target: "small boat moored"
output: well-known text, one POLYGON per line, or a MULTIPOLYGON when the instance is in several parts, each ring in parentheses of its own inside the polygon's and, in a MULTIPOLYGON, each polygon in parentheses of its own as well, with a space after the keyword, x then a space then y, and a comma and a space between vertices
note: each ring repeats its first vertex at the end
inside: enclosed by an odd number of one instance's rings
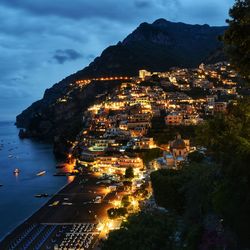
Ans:
POLYGON ((41 176, 45 175, 46 171, 42 171, 36 174, 37 176, 41 176))
POLYGON ((17 175, 18 174, 20 173, 20 170, 17 168, 12 172, 17 175))
POLYGON ((47 193, 43 193, 41 194, 36 194, 35 197, 38 198, 45 198, 49 196, 47 193))

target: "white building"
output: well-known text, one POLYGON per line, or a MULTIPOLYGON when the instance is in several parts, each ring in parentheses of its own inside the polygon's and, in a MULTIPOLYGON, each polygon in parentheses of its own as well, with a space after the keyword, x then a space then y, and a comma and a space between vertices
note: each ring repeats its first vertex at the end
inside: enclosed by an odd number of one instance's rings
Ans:
POLYGON ((144 70, 139 70, 139 78, 143 80, 145 80, 146 77, 150 77, 152 75, 151 72, 148 71, 143 69, 144 70))

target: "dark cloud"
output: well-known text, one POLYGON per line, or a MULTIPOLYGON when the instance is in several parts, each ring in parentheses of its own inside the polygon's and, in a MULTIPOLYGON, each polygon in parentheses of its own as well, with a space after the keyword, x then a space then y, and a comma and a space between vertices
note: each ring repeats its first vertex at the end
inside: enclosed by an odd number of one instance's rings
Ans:
POLYGON ((65 50, 58 49, 60 50, 56 50, 54 55, 53 58, 56 61, 60 64, 62 64, 66 62, 67 61, 72 61, 76 60, 83 57, 82 56, 79 52, 78 52, 73 49, 63 49, 65 50))
POLYGON ((123 1, 115 0, 97 0, 93 1, 83 0, 76 0, 72 1, 64 0, 44 0, 40 1, 28 0, 23 1, 17 0, 11 0, 13 1, 5 0, 1 0, 1 4, 5 6, 25 11, 36 15, 43 16, 57 16, 64 17, 72 19, 79 19, 96 18, 94 17, 109 19, 114 19, 118 20, 121 19, 126 20, 129 12, 133 12, 133 1, 127 1, 124 5, 123 1))
MULTIPOLYGON (((94 21, 94 19, 105 20, 111 20, 117 22, 130 23, 147 18, 151 16, 156 19, 159 16, 157 12, 162 12, 171 17, 171 13, 177 11, 172 8, 172 6, 176 6, 182 1, 187 1, 185 0, 131 0, 127 1, 121 0, 97 0, 93 1, 87 0, 75 0, 71 1, 65 0, 36 0, 38 1, 30 0, 21 1, 19 0, 1 0, 1 5, 10 8, 14 8, 15 10, 24 11, 29 14, 37 16, 51 16, 71 19, 74 20, 85 20, 90 18, 94 21), (143 17, 138 15, 138 9, 142 9, 141 14, 143 11, 143 17), (161 8, 165 6, 169 8, 164 10, 161 8)), ((161 17, 163 13, 159 13, 161 17)), ((199 1, 197 0, 193 2, 199 1)))
POLYGON ((136 0, 135 2, 135 6, 138 8, 147 8, 151 6, 151 2, 146 0, 136 0))

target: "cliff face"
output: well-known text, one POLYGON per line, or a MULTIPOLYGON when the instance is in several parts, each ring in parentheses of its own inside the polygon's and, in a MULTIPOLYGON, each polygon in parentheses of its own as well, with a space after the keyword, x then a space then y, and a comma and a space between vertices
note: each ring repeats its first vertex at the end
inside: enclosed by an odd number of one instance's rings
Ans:
MULTIPOLYGON (((36 137, 51 140, 56 137, 73 138, 80 130, 82 122, 82 115, 87 106, 95 101, 95 96, 106 91, 111 91, 119 83, 115 82, 94 82, 82 88, 78 87, 74 84, 76 80, 102 76, 134 76, 138 74, 138 70, 143 68, 153 71, 164 71, 174 66, 185 67, 191 67, 196 66, 218 49, 221 45, 217 37, 224 32, 225 27, 211 27, 207 25, 190 25, 182 23, 173 23, 160 18, 151 24, 143 23, 133 32, 115 46, 111 46, 104 50, 100 57, 97 57, 89 66, 66 78, 45 91, 44 97, 40 100, 34 103, 20 114, 16 119, 16 126, 26 128, 26 133, 22 134, 23 136, 36 137)), ((209 57, 215 61, 217 57, 209 57)))
MULTIPOLYGON (((164 71, 174 66, 183 67, 194 67, 198 65, 212 53, 222 46, 217 37, 225 32, 226 27, 211 27, 208 25, 192 25, 181 23, 175 23, 167 21, 163 19, 157 19, 153 24, 143 23, 134 31, 130 34, 121 42, 114 46, 111 46, 104 50, 100 57, 98 57, 86 68, 79 72, 80 75, 101 76, 119 74, 133 75, 137 75, 139 69, 144 68, 153 71, 164 71)), ((216 58, 210 63, 217 63, 216 58)))
POLYGON ((96 96, 108 92, 118 86, 119 82, 98 82, 96 81, 84 87, 73 85, 68 85, 59 95, 56 91, 54 94, 54 87, 51 89, 46 91, 43 99, 36 102, 17 116, 16 123, 17 126, 26 128, 26 134, 23 136, 40 138, 42 139, 51 140, 55 137, 59 137, 61 136, 68 139, 74 139, 75 135, 81 130, 83 114, 87 107, 97 100, 96 96))

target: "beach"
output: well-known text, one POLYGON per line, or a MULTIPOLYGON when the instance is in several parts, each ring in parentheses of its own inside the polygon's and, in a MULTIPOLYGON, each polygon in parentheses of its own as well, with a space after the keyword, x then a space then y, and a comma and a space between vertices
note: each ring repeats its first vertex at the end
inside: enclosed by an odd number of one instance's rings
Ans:
MULTIPOLYGON (((107 220, 107 210, 112 206, 110 203, 112 199, 113 195, 107 191, 107 187, 101 184, 97 185, 96 182, 99 180, 91 173, 84 173, 84 179, 87 180, 84 184, 79 183, 82 177, 76 177, 74 181, 67 185, 55 195, 40 209, 8 235, 5 238, 0 244, 0 249, 7 249, 22 236, 23 232, 26 232, 33 225, 44 225, 51 229, 51 227, 55 228, 53 232, 44 243, 41 249, 48 249, 44 247, 47 247, 55 245, 54 239, 56 234, 64 227, 71 227, 76 224, 92 223, 96 227, 99 222, 103 222, 107 220), (97 196, 101 196, 103 198, 98 202, 93 202, 97 196)), ((41 239, 42 235, 36 237, 32 243, 34 247, 41 239)), ((99 232, 95 229, 93 233, 95 236, 95 240, 93 243, 97 241, 99 232)), ((19 243, 20 247, 22 246, 22 242, 19 243)), ((58 239, 59 242, 62 239, 58 239)), ((25 239, 21 241, 25 241, 25 239)))
POLYGON ((5 236, 5 235, 14 230, 17 226, 28 218, 48 201, 49 197, 41 199, 35 198, 34 195, 42 193, 46 193, 51 196, 58 192, 64 186, 71 181, 72 176, 66 176, 58 178, 52 175, 58 170, 56 168, 57 162, 53 154, 53 149, 51 144, 47 144, 38 140, 26 139, 21 140, 18 136, 18 129, 14 126, 14 121, 4 122, 0 121, 0 185, 0 214, 0 242, 5 236), (45 170, 45 174, 41 176, 36 175, 40 172, 45 170), (19 174, 15 174, 13 173, 15 169, 19 169, 19 174))

